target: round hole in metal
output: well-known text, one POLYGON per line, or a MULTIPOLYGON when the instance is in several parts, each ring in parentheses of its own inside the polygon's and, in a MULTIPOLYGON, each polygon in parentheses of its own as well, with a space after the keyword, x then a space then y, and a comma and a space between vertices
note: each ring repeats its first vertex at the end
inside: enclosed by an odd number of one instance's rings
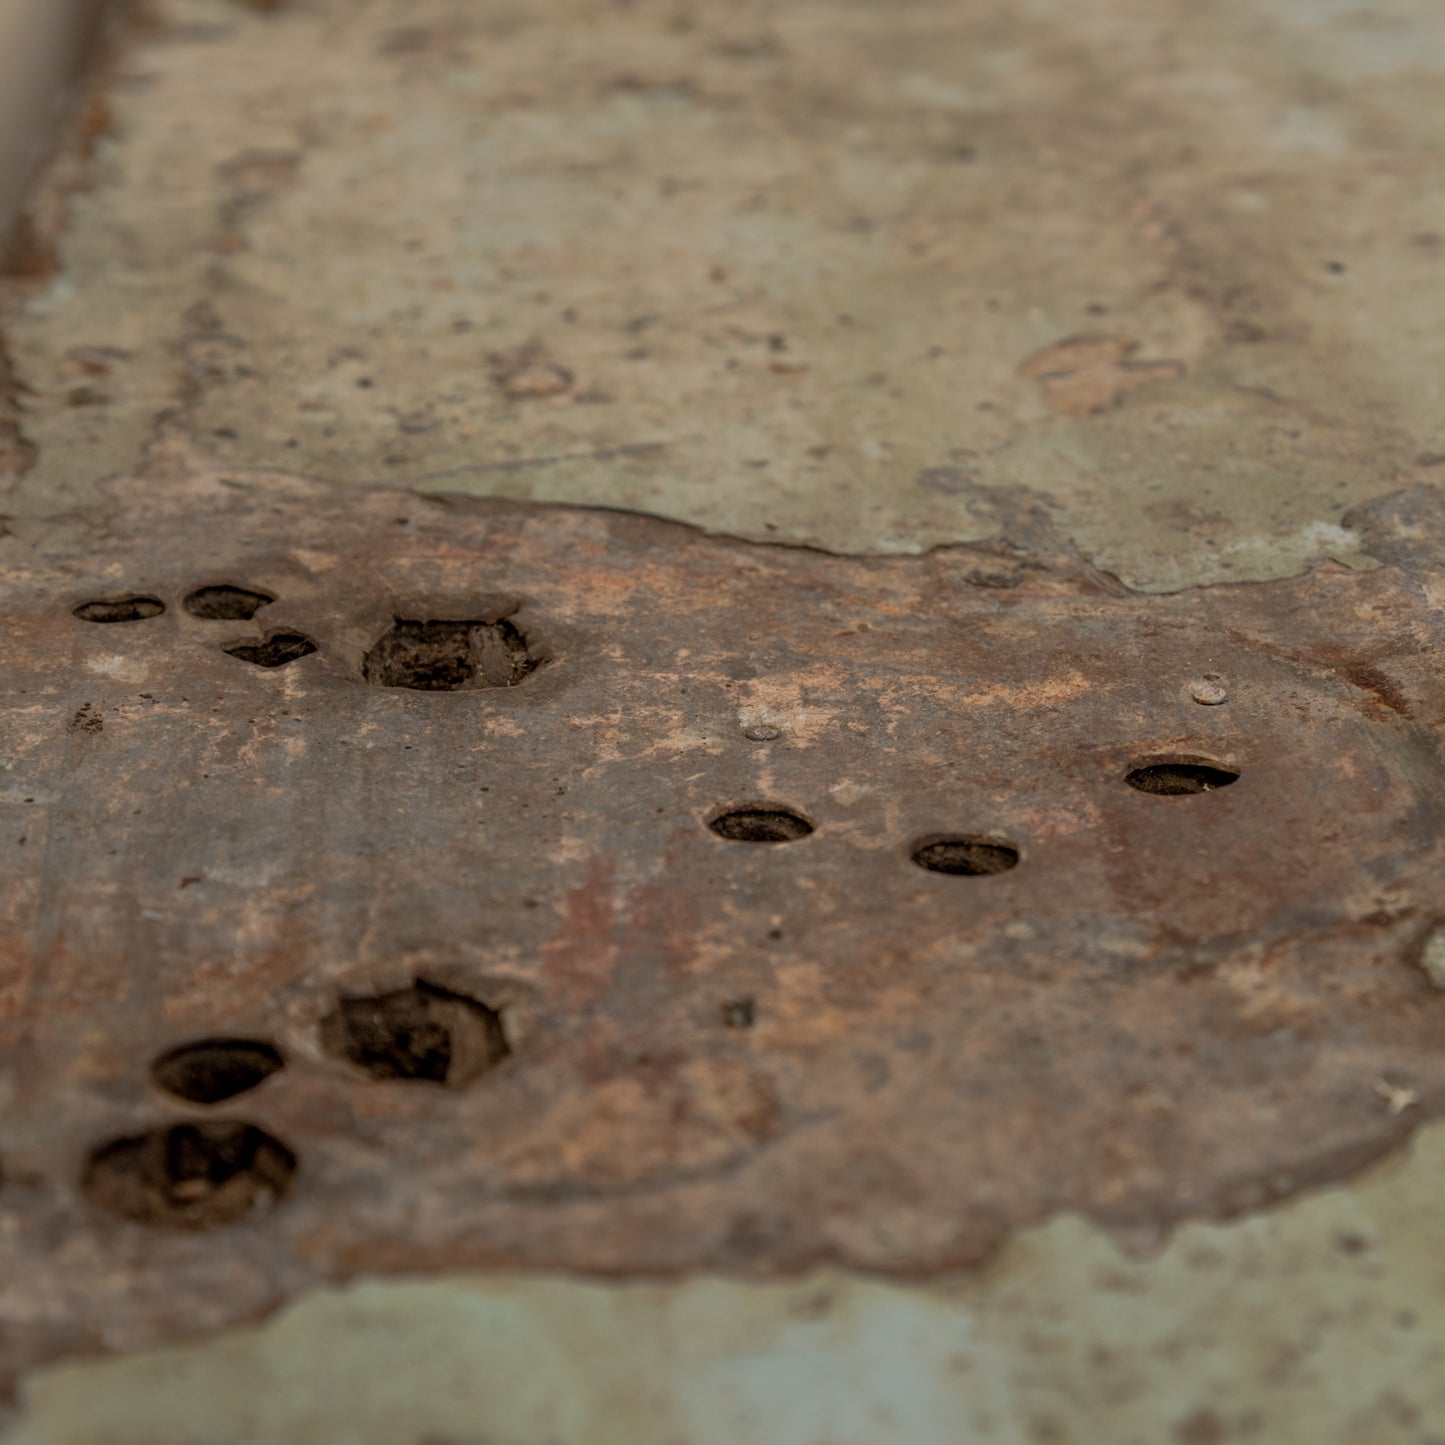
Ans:
POLYGON ((911 851, 911 861, 923 870, 953 876, 990 876, 1009 871, 1021 861, 1019 851, 1013 845, 993 839, 966 835, 949 835, 919 841, 911 851))
POLYGON ((795 841, 814 833, 813 824, 799 812, 787 807, 772 805, 752 805, 723 810, 709 820, 708 827, 717 836, 733 842, 772 844, 795 841))
POLYGON ((109 599, 96 599, 80 604, 73 609, 73 616, 88 622, 104 624, 132 622, 149 619, 164 613, 165 605, 159 598, 147 595, 130 595, 109 599))
POLYGON ((266 669, 278 669, 317 652, 316 644, 302 634, 291 631, 279 631, 270 634, 260 643, 242 641, 226 645, 221 649, 227 654, 249 664, 266 669))
POLYGON ((259 1214, 274 1206, 288 1190, 297 1166, 296 1156, 284 1144, 256 1125, 239 1121, 209 1121, 158 1128, 113 1140, 92 1152, 82 1179, 82 1190, 91 1205, 123 1218, 150 1225, 195 1230, 219 1228, 259 1214))
POLYGON ((526 636, 509 619, 448 621, 400 619, 367 653, 363 662, 363 679, 374 686, 429 691, 516 687, 534 671, 539 661, 529 650, 526 636))
POLYGON ((190 1102, 208 1105, 219 1103, 251 1090, 284 1067, 284 1058, 273 1045, 260 1040, 217 1038, 182 1045, 163 1054, 154 1061, 151 1072, 155 1084, 166 1092, 190 1102))
POLYGON ((253 619, 261 609, 276 600, 272 595, 252 589, 227 584, 203 587, 191 592, 184 600, 183 606, 190 615, 205 620, 240 621, 253 619))
POLYGON ((456 1089, 501 1063, 511 1052, 502 1014, 482 1002, 419 980, 410 987, 381 995, 341 999, 337 1009, 321 1022, 321 1043, 325 1052, 362 1070, 376 1080, 418 1080, 456 1089))
POLYGON ((1129 786, 1141 792, 1159 796, 1182 796, 1210 792, 1233 784, 1240 776, 1238 771, 1208 761, 1159 759, 1137 765, 1126 775, 1125 780, 1129 786))

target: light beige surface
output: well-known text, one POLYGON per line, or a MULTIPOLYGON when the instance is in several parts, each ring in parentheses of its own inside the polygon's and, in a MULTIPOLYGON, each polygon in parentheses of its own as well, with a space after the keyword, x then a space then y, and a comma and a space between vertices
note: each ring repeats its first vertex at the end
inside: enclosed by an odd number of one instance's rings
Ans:
POLYGON ((95 479, 136 462, 161 425, 183 430, 230 466, 278 466, 328 478, 638 507, 734 533, 872 553, 989 535, 999 526, 993 488, 1030 488, 1100 565, 1147 589, 1291 573, 1328 554, 1359 560, 1345 510, 1427 471, 1445 447, 1445 326, 1438 314, 1445 253, 1445 13, 1435 0, 986 0, 733 0, 491 0, 307 0, 263 10, 237 0, 153 0, 155 21, 123 65, 92 189, 72 199, 61 277, 8 330, 39 460, 14 508, 43 514, 92 497, 95 479), (1103 339, 1094 351, 1047 350, 1082 332, 1103 339))

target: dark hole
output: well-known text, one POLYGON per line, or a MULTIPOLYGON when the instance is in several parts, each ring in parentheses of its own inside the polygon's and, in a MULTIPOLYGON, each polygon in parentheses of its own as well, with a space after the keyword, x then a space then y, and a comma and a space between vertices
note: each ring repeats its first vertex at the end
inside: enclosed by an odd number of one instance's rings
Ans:
POLYGON ((418 621, 398 619, 393 628, 367 653, 363 665, 364 680, 375 686, 437 691, 516 686, 536 668, 522 632, 510 621, 418 621))
POLYGON ((321 1041, 326 1053, 355 1065, 374 1078, 385 1080, 419 1080, 455 1088, 468 1083, 499 1064, 511 1051, 500 1012, 478 1001, 420 981, 411 987, 375 997, 343 999, 337 1010, 321 1022, 321 1041))
POLYGON ((914 849, 911 858, 916 865, 928 871, 955 876, 986 876, 1000 874, 1013 869, 1019 862, 1019 851, 1011 845, 983 839, 959 836, 940 839, 921 844, 914 849))
POLYGON ((160 1088, 183 1099, 200 1104, 215 1104, 250 1090, 284 1067, 284 1061, 277 1049, 265 1042, 240 1039, 212 1039, 181 1046, 159 1057, 152 1066, 152 1077, 160 1088))
POLYGON ((715 834, 731 841, 754 843, 778 843, 798 840, 814 832, 813 825, 802 815, 789 809, 773 807, 748 807, 728 810, 713 817, 708 825, 715 834))
POLYGON ((721 1016, 723 1025, 728 1028, 745 1029, 753 1027, 756 1019, 756 1010, 755 1001, 751 998, 740 998, 727 1001, 722 1005, 721 1016))
POLYGON ((254 665, 271 669, 282 667, 317 651, 316 645, 302 634, 293 632, 277 632, 260 643, 234 643, 222 648, 227 654, 254 665))
POLYGON ((289 1149, 257 1126, 235 1121, 211 1121, 157 1128, 115 1140, 92 1153, 81 1183, 88 1201, 109 1212, 140 1223, 190 1229, 209 1229, 231 1224, 270 1208, 286 1193, 298 1161, 289 1149))
POLYGON ((273 596, 254 590, 228 585, 202 587, 189 594, 184 601, 184 608, 190 615, 207 620, 241 621, 252 619, 264 607, 275 601, 273 596))
POLYGON ((120 623, 144 620, 160 615, 165 611, 164 602, 152 596, 137 595, 111 599, 100 599, 87 602, 75 607, 73 615, 82 620, 95 623, 120 623))
POLYGON ((1158 762, 1137 767, 1126 775, 1125 781, 1136 790, 1153 795, 1174 796, 1204 793, 1228 786, 1238 780, 1239 772, 1209 764, 1188 762, 1158 762))

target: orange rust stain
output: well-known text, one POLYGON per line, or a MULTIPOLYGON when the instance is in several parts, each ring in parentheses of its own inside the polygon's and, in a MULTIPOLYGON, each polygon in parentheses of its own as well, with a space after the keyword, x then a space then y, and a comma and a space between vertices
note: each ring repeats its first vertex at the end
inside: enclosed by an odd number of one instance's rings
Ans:
POLYGON ((568 892, 560 928, 543 949, 543 973, 548 988, 557 999, 583 1003, 598 996, 611 981, 618 951, 616 936, 616 909, 613 892, 617 863, 608 855, 591 859, 587 882, 568 892))
POLYGON ((1003 705, 1013 709, 1056 706, 1073 700, 1089 692, 1095 685, 1094 681, 1077 670, 1066 674, 1019 686, 995 685, 977 692, 966 694, 956 700, 958 704, 970 707, 981 707, 1003 705))
POLYGON ((627 932, 636 942, 672 972, 686 973, 695 956, 696 905, 692 896, 669 884, 651 884, 638 887, 628 898, 627 932))
POLYGON ((1177 361, 1136 362, 1130 359, 1139 346, 1135 340, 1122 337, 1079 336, 1063 339, 1031 355, 1020 367, 1020 376, 1040 382, 1048 406, 1064 415, 1085 416, 1115 408, 1130 391, 1149 382, 1179 377, 1185 368, 1177 361))
POLYGON ((508 1180, 513 1186, 542 1187, 567 1183, 609 1188, 722 1166, 775 1137, 783 1128, 783 1111, 772 1085, 764 1076, 738 1060, 721 1059, 682 1061, 674 1057, 606 1079, 561 1101, 549 1115, 536 1121, 531 1135, 501 1158, 508 1180))
POLYGON ((35 971, 33 952, 23 941, 7 940, 0 944, 0 1021, 16 1021, 22 1016, 33 985, 35 971))
POLYGON ((132 998, 134 975, 121 958, 108 952, 77 945, 64 935, 55 937, 43 954, 27 953, 22 945, 0 950, 0 956, 13 961, 14 967, 0 965, 0 1019, 28 1017, 29 1025, 56 1025, 57 1021, 115 1009, 132 998))
POLYGON ((217 999, 224 999, 232 1011, 256 1006, 306 973, 309 949, 292 939, 258 956, 248 954, 199 962, 183 987, 171 990, 160 1002, 159 1015, 169 1023, 205 1023, 217 1017, 217 999))

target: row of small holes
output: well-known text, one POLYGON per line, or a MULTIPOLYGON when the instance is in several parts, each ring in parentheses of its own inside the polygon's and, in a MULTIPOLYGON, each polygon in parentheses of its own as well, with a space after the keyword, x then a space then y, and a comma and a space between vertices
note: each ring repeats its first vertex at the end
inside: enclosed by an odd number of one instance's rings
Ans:
MULTIPOLYGON (((521 631, 508 618, 443 621, 396 618, 393 627, 367 652, 362 664, 362 679, 374 686, 429 691, 449 691, 478 687, 512 687, 523 681, 538 666, 521 631)), ((248 621, 276 600, 271 594, 227 584, 202 588, 187 595, 182 604, 188 613, 203 620, 248 621)), ((241 641, 223 647, 224 653, 254 665, 274 670, 317 652, 316 644, 299 631, 288 630, 269 633, 260 643, 241 641)), ((72 610, 80 620, 102 624, 139 622, 164 614, 164 601, 145 594, 87 601, 72 610)))
MULTIPOLYGON (((924 870, 958 876, 987 876, 1005 872, 1018 865, 1019 850, 1007 842, 980 836, 950 835, 916 842, 909 853, 912 861, 924 870)), ((707 826, 716 835, 728 841, 755 844, 777 844, 797 841, 814 833, 814 825, 800 812, 786 807, 755 805, 722 810, 711 817, 707 826)), ((1160 796, 1184 796, 1213 791, 1236 782, 1239 773, 1213 764, 1161 761, 1139 765, 1126 774, 1124 781, 1139 792, 1160 796)))
MULTIPOLYGON (((260 610, 276 600, 274 596, 252 589, 229 585, 198 588, 186 596, 181 604, 189 615, 206 620, 239 621, 253 619, 260 610)), ((111 599, 99 599, 86 602, 74 608, 74 615, 81 620, 101 624, 136 622, 162 615, 166 609, 163 600, 149 595, 129 595, 111 599)))
MULTIPOLYGON (((274 596, 254 589, 230 585, 217 585, 196 589, 183 599, 184 610, 192 616, 209 621, 248 621, 276 600, 274 596)), ((283 629, 270 634, 258 643, 243 641, 228 644, 221 649, 236 659, 267 669, 279 668, 317 651, 316 645, 301 633, 283 629)), ((166 609, 162 599, 146 595, 132 595, 113 599, 98 599, 81 604, 74 609, 74 615, 82 620, 102 625, 146 620, 163 614, 166 609)))
MULTIPOLYGON (((921 841, 910 851, 911 860, 925 870, 959 876, 979 876, 1002 873, 1016 866, 1019 860, 1018 850, 1008 843, 963 835, 921 841)), ((783 808, 754 806, 727 810, 713 816, 707 825, 714 834, 729 841, 759 844, 774 844, 796 841, 815 832, 812 823, 799 812, 783 808)))
MULTIPOLYGON (((510 620, 426 621, 397 618, 392 629, 367 653, 362 669, 364 680, 377 686, 447 692, 475 684, 511 687, 523 681, 536 667, 525 637, 510 620)), ((1136 768, 1125 780, 1140 791, 1168 795, 1211 791, 1235 781, 1238 774, 1209 763, 1161 760, 1136 768)), ((190 615, 207 620, 248 621, 277 600, 272 594, 225 583, 196 589, 181 604, 190 615)), ((298 632, 275 632, 259 644, 240 642, 223 648, 230 655, 266 668, 278 668, 317 651, 315 644, 298 632)), ((133 595, 82 603, 73 610, 76 617, 94 623, 135 622, 163 614, 166 604, 154 596, 133 595)), ((792 841, 812 830, 805 820, 738 809, 734 815, 738 841, 792 841), (742 836, 749 831, 783 830, 772 836, 742 836)), ((770 724, 751 724, 743 730, 749 741, 768 742, 781 737, 781 730, 770 724)), ((1195 692, 1196 700, 1215 703, 1225 699, 1224 689, 1211 685, 1195 692)))

